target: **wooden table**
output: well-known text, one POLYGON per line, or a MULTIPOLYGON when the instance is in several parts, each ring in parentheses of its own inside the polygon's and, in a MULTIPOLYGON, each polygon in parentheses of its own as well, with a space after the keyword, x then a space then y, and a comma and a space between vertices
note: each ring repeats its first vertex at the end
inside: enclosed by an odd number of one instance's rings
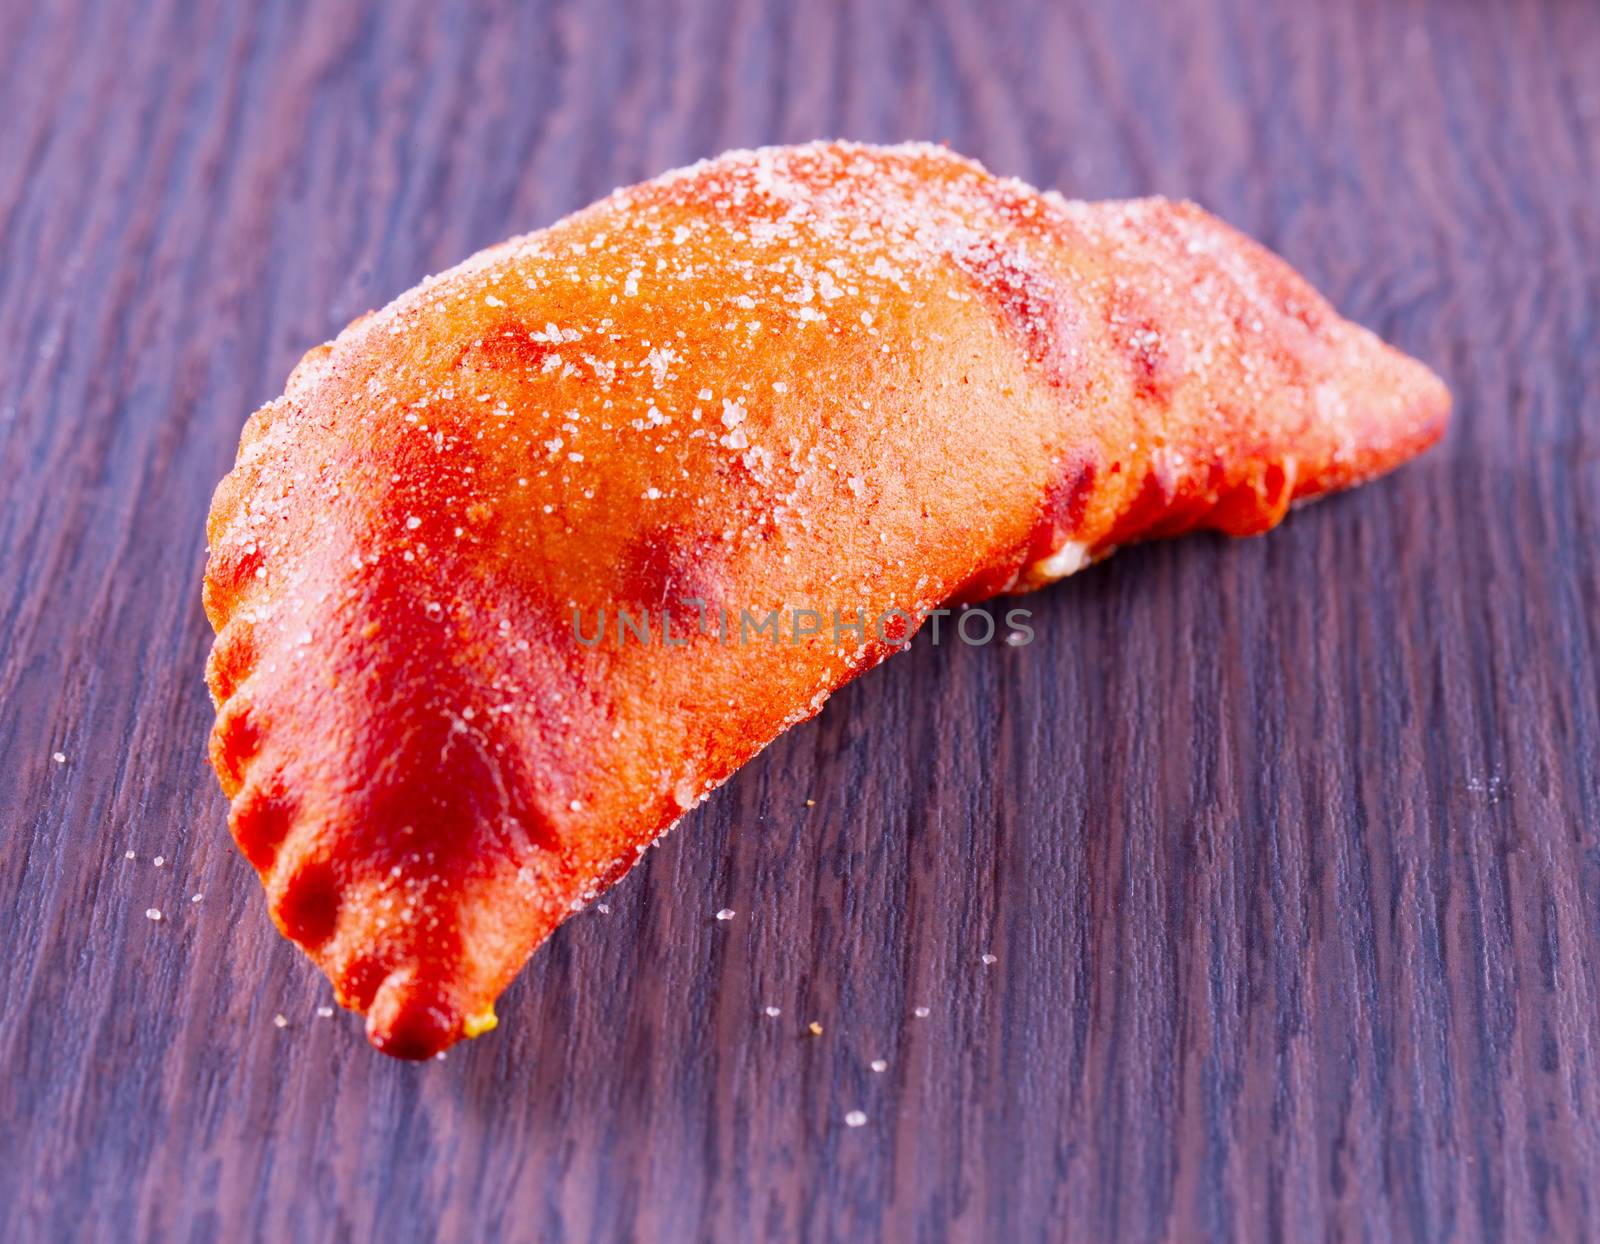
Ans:
POLYGON ((1577 1239, 1600 1234, 1600 206, 1600 7, 1578 0, 1113 3, 595 4, 452 10, 430 5, 58 3, 0 8, 0 997, 0 1191, 8 1240, 726 1240, 1577 1239), (313 968, 273 932, 203 757, 212 712, 200 678, 210 636, 198 604, 205 508, 250 409, 275 394, 301 351, 427 273, 633 180, 730 146, 827 136, 942 139, 999 169, 1078 196, 1189 195, 1285 254, 1344 311, 1436 366, 1457 394, 1457 421, 1442 448, 1388 480, 1298 514, 1265 540, 1193 539, 1135 550, 1036 599, 1032 647, 920 647, 853 686, 750 766, 609 896, 555 935, 503 1000, 501 1031, 421 1067, 375 1056, 313 968))

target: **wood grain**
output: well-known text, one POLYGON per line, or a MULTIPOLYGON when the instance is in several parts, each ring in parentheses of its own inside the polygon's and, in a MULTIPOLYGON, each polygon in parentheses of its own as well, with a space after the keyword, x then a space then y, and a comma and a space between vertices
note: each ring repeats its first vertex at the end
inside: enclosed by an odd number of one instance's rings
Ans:
POLYGON ((0 1199, 17 1240, 241 1239, 1579 1240, 1600 1230, 1600 346, 1600 10, 1581 0, 935 4, 227 5, 68 2, 0 7, 0 936, 0 1199), (202 755, 211 711, 199 676, 210 637, 197 603, 206 505, 250 409, 276 392, 301 351, 428 272, 635 179, 726 147, 825 136, 941 139, 1003 171, 1080 196, 1188 195, 1285 254, 1342 309, 1439 369, 1459 401, 1448 442, 1389 481, 1302 512, 1263 541, 1190 540, 1133 551, 1032 601, 1039 640, 1027 649, 922 646, 857 683, 750 766, 610 895, 555 936, 503 1001, 501 1030, 422 1068, 374 1056, 312 968, 273 932, 202 755))

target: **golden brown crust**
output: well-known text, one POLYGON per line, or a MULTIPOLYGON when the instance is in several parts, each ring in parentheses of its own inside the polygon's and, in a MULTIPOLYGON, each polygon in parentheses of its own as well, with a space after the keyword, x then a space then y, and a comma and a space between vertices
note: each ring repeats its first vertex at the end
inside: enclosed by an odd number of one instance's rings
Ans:
POLYGON ((1282 262, 1190 204, 1074 203, 998 178, 940 148, 829 145, 735 153, 619 193, 548 230, 501 245, 422 285, 305 356, 280 399, 252 416, 210 516, 205 605, 218 634, 207 674, 219 711, 211 749, 240 847, 262 874, 276 923, 321 965, 381 1050, 421 1058, 489 1025, 493 1000, 556 923, 613 879, 685 811, 787 726, 815 712, 830 691, 901 645, 903 633, 725 644, 698 619, 780 607, 920 615, 942 602, 1040 586, 1131 540, 1207 526, 1242 535, 1270 529, 1292 503, 1388 470, 1441 435, 1449 397, 1432 373, 1339 317, 1282 262), (573 629, 625 608, 654 619, 654 642, 581 642, 573 629), (687 643, 662 645, 663 608, 687 643))

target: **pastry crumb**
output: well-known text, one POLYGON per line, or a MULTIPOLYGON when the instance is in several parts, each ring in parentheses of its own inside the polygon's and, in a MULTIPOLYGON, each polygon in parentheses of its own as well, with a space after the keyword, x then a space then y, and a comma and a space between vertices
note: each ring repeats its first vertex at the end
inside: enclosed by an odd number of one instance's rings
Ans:
POLYGON ((852 1110, 846 1114, 844 1120, 847 1126, 851 1128, 858 1128, 864 1125, 867 1121, 867 1116, 862 1110, 852 1110))
POLYGON ((326 1005, 321 1005, 316 1008, 316 1015, 320 1018, 331 1018, 334 1014, 334 1008, 326 1005))
POLYGON ((985 966, 992 965, 997 962, 997 957, 992 953, 984 953, 981 957, 981 961, 985 966))
POLYGON ((67 757, 64 752, 57 751, 52 754, 52 758, 56 764, 65 764, 67 757))
POLYGON ((923 1005, 915 1008, 913 1012, 914 1016, 919 1019, 926 1018, 930 1015, 930 1007, 923 1005))
POLYGON ((808 1025, 808 1032, 814 1036, 819 1036, 823 1034, 823 1026, 819 1021, 813 1020, 808 1025))
POLYGON ((158 855, 153 858, 153 866, 159 868, 164 865, 165 861, 164 856, 158 855))
POLYGON ((767 1005, 764 1009, 765 1015, 770 1018, 778 1018, 781 1014, 781 1009, 774 1005, 767 1005))
POLYGON ((289 1021, 286 1016, 281 1013, 274 1014, 272 1021, 275 1027, 282 1029, 287 1027, 289 1021))
POLYGON ((159 908, 152 907, 146 910, 145 914, 148 919, 154 922, 159 922, 163 919, 163 915, 159 908))
POLYGON ((202 898, 202 894, 198 892, 192 895, 190 901, 195 904, 199 903, 202 898))
POLYGON ((869 1065, 872 1071, 876 1073, 881 1073, 887 1071, 888 1065, 887 1060, 881 1059, 873 1059, 869 1065))
POLYGON ((723 908, 718 911, 715 918, 719 921, 725 922, 733 919, 736 913, 732 908, 723 908))
POLYGON ((136 852, 130 849, 125 852, 124 858, 131 861, 137 859, 136 852))

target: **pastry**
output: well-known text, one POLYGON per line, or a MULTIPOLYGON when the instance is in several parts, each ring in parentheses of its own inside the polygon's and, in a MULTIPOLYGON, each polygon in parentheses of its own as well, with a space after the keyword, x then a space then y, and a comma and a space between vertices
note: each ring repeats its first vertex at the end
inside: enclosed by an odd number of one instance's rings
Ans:
POLYGON ((218 634, 206 674, 218 709, 210 756, 231 804, 230 829, 264 883, 273 920, 320 965, 380 1051, 420 1059, 494 1026, 493 1001, 554 926, 613 882, 671 825, 784 729, 818 712, 830 692, 901 647, 936 608, 1041 587, 1137 540, 1207 527, 1242 536, 1269 530, 1293 504, 1387 471, 1441 436, 1449 395, 1429 370, 1345 321, 1280 260, 1192 204, 1156 200, 1083 204, 1040 193, 935 146, 874 147, 835 143, 731 153, 623 191, 546 229, 494 247, 421 284, 305 356, 280 397, 253 415, 211 511, 204 605, 218 634))

